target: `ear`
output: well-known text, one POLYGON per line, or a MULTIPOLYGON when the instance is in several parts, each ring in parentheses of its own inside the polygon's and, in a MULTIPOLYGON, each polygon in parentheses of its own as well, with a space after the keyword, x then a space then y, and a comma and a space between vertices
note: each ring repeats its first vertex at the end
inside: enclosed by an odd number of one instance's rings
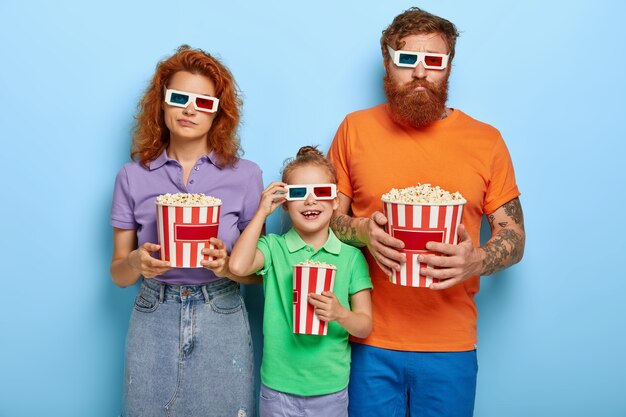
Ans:
POLYGON ((337 210, 339 206, 339 204, 338 197, 337 197, 333 199, 333 210, 337 210))
POLYGON ((287 201, 286 200, 284 204, 282 204, 282 208, 283 208, 285 212, 286 212, 290 211, 288 210, 288 206, 289 202, 287 201))

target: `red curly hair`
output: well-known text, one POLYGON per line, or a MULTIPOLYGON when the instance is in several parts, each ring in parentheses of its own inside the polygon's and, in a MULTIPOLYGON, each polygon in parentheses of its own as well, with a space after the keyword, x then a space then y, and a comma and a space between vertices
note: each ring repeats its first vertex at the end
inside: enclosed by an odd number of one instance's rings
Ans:
POLYGON ((154 76, 144 95, 138 105, 135 128, 133 132, 131 158, 146 166, 160 155, 167 147, 169 143, 169 130, 165 124, 162 106, 164 99, 164 90, 167 83, 176 72, 185 71, 210 78, 216 86, 216 97, 220 100, 218 110, 208 135, 208 147, 218 155, 220 165, 233 165, 239 158, 241 154, 241 149, 237 133, 242 103, 234 78, 228 69, 214 57, 200 49, 193 49, 187 45, 181 45, 173 56, 158 62, 154 76))

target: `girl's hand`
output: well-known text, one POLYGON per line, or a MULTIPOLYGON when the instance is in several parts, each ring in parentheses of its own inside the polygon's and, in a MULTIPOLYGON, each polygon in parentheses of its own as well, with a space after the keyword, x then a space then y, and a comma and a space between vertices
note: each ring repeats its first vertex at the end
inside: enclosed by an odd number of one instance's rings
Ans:
POLYGON ((315 307, 315 312, 319 319, 326 322, 337 321, 345 317, 349 311, 341 305, 334 293, 330 291, 325 291, 320 294, 310 293, 308 296, 308 302, 315 307))
POLYGON ((281 182, 272 182, 262 193, 259 205, 257 212, 262 213, 266 217, 270 215, 277 207, 283 204, 286 200, 285 198, 287 191, 285 187, 288 184, 281 182))
POLYGON ((219 239, 215 238, 211 238, 209 242, 215 247, 212 250, 206 247, 202 249, 201 254, 210 256, 214 260, 201 260, 201 266, 214 272, 217 277, 226 277, 229 273, 228 263, 229 259, 224 243, 219 239))
POLYGON ((132 269, 143 276, 148 279, 158 275, 160 275, 172 269, 169 262, 163 261, 155 258, 151 256, 151 253, 160 250, 160 245, 152 243, 146 242, 141 247, 130 252, 127 258, 129 264, 132 269))

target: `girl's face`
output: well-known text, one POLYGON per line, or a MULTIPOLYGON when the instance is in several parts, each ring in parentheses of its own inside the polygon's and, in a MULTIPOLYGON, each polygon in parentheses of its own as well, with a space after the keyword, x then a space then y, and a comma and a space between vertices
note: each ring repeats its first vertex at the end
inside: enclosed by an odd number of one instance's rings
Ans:
MULTIPOLYGON (((333 212, 338 206, 338 202, 337 198, 330 200, 316 200, 310 193, 305 200, 288 201, 283 205, 291 218, 293 227, 303 236, 309 236, 321 232, 325 233, 329 226, 333 212)), ((292 170, 287 179, 287 184, 316 184, 331 183, 332 179, 325 168, 315 165, 303 165, 292 170)))
MULTIPOLYGON (((163 102, 163 107, 165 123, 170 132, 170 141, 183 141, 202 140, 206 143, 207 136, 217 113, 209 113, 196 110, 190 99, 188 106, 184 108, 173 106, 163 102)), ((212 80, 205 76, 184 71, 179 71, 172 76, 165 88, 215 97, 215 86, 212 80)))

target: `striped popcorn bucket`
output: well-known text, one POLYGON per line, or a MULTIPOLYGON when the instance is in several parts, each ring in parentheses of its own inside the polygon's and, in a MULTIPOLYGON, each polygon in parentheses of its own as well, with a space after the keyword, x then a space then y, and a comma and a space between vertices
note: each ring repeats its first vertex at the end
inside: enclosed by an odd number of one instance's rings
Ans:
POLYGON ((317 267, 313 266, 293 265, 293 333, 297 334, 326 335, 328 330, 328 323, 320 320, 314 312, 314 307, 308 302, 307 297, 309 293, 316 293, 320 294, 324 291, 333 291, 336 272, 336 268, 317 267))
POLYGON ((388 220, 385 230, 392 236, 403 241, 406 247, 401 251, 406 254, 406 263, 402 266, 400 271, 394 271, 390 278, 391 282, 398 285, 414 287, 427 287, 440 280, 420 274, 420 267, 425 266, 418 262, 418 254, 432 254, 440 256, 440 253, 427 251, 425 246, 427 242, 432 241, 453 244, 457 244, 457 229, 462 217, 464 203, 444 205, 428 204, 396 203, 383 200, 383 211, 388 220))
POLYGON ((169 261, 173 267, 188 268, 202 268, 200 261, 205 260, 211 260, 211 257, 201 254, 202 249, 206 247, 213 249, 213 245, 208 242, 211 237, 217 237, 220 212, 220 206, 177 206, 157 204, 157 222, 159 243, 161 247, 160 254, 162 260, 169 261))

